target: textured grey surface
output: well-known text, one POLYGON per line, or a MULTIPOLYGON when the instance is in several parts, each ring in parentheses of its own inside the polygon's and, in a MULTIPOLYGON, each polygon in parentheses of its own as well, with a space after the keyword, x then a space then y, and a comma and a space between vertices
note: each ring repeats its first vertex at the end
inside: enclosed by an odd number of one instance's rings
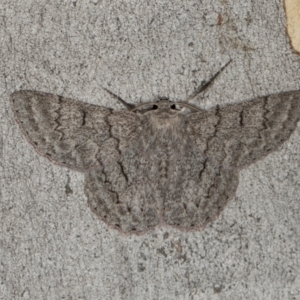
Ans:
POLYGON ((187 233, 164 228, 139 236, 122 237, 118 231, 108 228, 89 209, 83 191, 84 178, 82 174, 53 165, 46 159, 37 155, 22 136, 14 120, 8 96, 17 89, 36 90, 59 94, 86 102, 114 108, 122 107, 102 89, 101 84, 129 102, 136 104, 166 96, 175 101, 186 99, 201 82, 207 79, 231 58, 233 62, 204 95, 195 100, 200 107, 207 108, 220 104, 236 103, 259 96, 300 88, 300 58, 292 52, 286 35, 283 5, 280 1, 249 2, 221 1, 162 1, 158 2, 134 1, 38 1, 14 2, 5 0, 0 3, 1 20, 0 75, 1 111, 1 233, 0 298, 9 299, 215 299, 300 299, 300 225, 299 126, 288 141, 276 152, 241 172, 237 194, 217 221, 207 226, 204 231, 187 233))

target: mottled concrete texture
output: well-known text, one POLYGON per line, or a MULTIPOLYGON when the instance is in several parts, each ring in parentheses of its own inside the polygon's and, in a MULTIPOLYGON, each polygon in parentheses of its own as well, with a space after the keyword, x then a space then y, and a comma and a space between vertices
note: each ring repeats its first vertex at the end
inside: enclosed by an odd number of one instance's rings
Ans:
POLYGON ((232 62, 211 88, 194 102, 204 108, 219 104, 238 102, 258 96, 300 88, 300 57, 292 51, 286 31, 286 22, 283 2, 278 0, 252 1, 198 1, 148 1, 138 0, 116 1, 61 0, 45 1, 29 0, 21 1, 1 0, 0 5, 0 46, 1 140, 1 234, 0 299, 142 299, 159 300, 246 299, 283 300, 300 299, 300 143, 300 125, 287 143, 263 160, 242 171, 236 196, 218 220, 207 226, 204 231, 184 233, 176 230, 162 229, 144 235, 124 237, 98 220, 89 208, 83 190, 83 174, 53 165, 46 159, 37 155, 22 135, 14 120, 9 103, 9 95, 19 89, 30 89, 59 94, 83 101, 115 108, 122 107, 100 87, 105 87, 132 103, 152 100, 160 96, 166 96, 173 100, 184 100, 203 80, 207 79, 231 58, 232 62))

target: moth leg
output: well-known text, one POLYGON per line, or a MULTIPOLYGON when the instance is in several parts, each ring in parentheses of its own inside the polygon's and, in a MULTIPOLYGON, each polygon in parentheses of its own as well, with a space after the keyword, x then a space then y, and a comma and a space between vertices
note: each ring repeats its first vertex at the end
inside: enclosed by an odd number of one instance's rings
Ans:
POLYGON ((135 105, 130 104, 125 101, 121 98, 107 89, 103 87, 102 87, 103 89, 117 100, 123 104, 128 110, 131 110, 135 108, 135 105))
POLYGON ((215 80, 227 66, 231 63, 231 58, 221 69, 212 76, 209 80, 205 82, 200 84, 190 96, 184 101, 189 102, 190 102, 195 99, 198 95, 206 90, 215 80))

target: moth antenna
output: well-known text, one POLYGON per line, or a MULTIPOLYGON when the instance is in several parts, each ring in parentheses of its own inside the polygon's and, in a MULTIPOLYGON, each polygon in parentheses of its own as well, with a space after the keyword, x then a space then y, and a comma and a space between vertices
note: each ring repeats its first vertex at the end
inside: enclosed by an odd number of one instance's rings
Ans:
POLYGON ((131 110, 135 108, 135 105, 130 104, 125 101, 121 98, 107 89, 103 87, 101 88, 103 89, 117 100, 123 104, 128 110, 131 110))
POLYGON ((186 102, 190 102, 190 101, 194 100, 195 97, 199 94, 205 91, 215 80, 228 65, 230 64, 232 60, 230 59, 218 72, 214 74, 210 80, 206 82, 202 85, 202 84, 196 88, 196 89, 186 100, 186 102))

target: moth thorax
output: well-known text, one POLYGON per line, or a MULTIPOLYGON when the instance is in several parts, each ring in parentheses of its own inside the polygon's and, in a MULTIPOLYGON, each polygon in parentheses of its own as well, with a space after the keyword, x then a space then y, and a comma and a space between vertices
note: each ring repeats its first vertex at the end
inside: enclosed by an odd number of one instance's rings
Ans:
POLYGON ((155 115, 151 116, 151 120, 152 126, 154 129, 159 130, 168 131, 176 128, 181 124, 180 119, 178 115, 174 115, 170 116, 166 114, 167 115, 155 115))

